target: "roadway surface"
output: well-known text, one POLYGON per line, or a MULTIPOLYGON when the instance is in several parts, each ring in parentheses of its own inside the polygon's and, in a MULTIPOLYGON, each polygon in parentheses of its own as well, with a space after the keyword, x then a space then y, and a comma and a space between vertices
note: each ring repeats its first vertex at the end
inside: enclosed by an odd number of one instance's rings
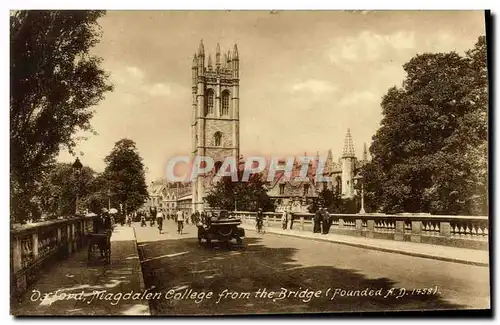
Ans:
POLYGON ((160 235, 157 228, 134 224, 146 288, 155 293, 161 292, 161 298, 149 300, 152 315, 208 315, 270 313, 341 312, 456 309, 480 309, 489 308, 489 268, 382 252, 338 244, 270 234, 259 235, 249 230, 243 248, 218 245, 212 247, 198 246, 196 228, 188 225, 182 235, 177 235, 174 221, 166 220, 164 233, 160 235), (206 299, 186 299, 186 297, 201 298, 204 293, 206 299), (426 288, 431 289, 426 292, 416 290, 426 288), (269 292, 277 292, 270 299, 269 292))

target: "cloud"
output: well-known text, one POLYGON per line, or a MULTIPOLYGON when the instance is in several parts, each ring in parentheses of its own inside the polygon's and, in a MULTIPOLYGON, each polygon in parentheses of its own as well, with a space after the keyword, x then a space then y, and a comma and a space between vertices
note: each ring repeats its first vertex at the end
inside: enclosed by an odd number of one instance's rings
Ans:
POLYGON ((428 38, 424 44, 425 48, 432 52, 448 52, 457 49, 457 45, 460 43, 456 36, 453 35, 449 32, 445 30, 437 31, 436 32, 433 38, 428 38))
POLYGON ((379 99, 379 96, 370 92, 364 91, 362 92, 358 92, 352 93, 343 97, 339 102, 338 105, 343 106, 353 106, 361 104, 365 104, 369 102, 371 103, 379 99))
POLYGON ((116 68, 112 70, 111 78, 114 84, 119 85, 128 84, 132 82, 134 84, 140 84, 143 82, 145 74, 142 70, 137 67, 133 66, 125 66, 127 67, 116 68))
POLYGON ((134 101, 134 96, 141 96, 147 95, 156 97, 161 96, 169 96, 172 92, 173 84, 167 83, 148 83, 147 81, 145 72, 141 69, 135 66, 127 66, 123 68, 116 68, 114 69, 111 77, 113 82, 118 89, 120 93, 124 93, 128 94, 127 101, 134 101))
POLYGON ((307 91, 316 94, 328 93, 335 92, 339 89, 337 86, 329 82, 320 80, 312 79, 304 81, 295 83, 290 86, 290 90, 293 92, 300 92, 307 91))
POLYGON ((128 66, 125 68, 127 72, 131 77, 141 80, 144 78, 144 73, 142 70, 137 67, 133 66, 128 66))
POLYGON ((330 47, 329 56, 330 60, 335 63, 346 62, 371 61, 375 61, 384 55, 389 54, 393 51, 410 50, 415 48, 416 44, 415 36, 414 32, 401 31, 387 35, 379 34, 369 31, 363 31, 353 37, 348 37, 336 39, 330 47))
POLYGON ((152 96, 163 96, 170 95, 171 91, 171 86, 164 83, 156 83, 145 91, 152 96))

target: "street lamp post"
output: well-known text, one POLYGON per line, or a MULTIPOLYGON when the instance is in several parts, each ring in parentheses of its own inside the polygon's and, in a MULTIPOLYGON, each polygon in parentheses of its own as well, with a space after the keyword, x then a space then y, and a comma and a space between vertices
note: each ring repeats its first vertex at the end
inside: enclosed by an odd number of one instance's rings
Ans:
POLYGON ((83 167, 83 166, 78 157, 77 157, 75 161, 72 166, 73 170, 76 180, 76 191, 75 210, 75 215, 79 214, 78 213, 79 193, 79 186, 80 174, 83 167))
POLYGON ((109 188, 107 192, 108 200, 108 210, 112 209, 111 208, 111 191, 109 188))
POLYGON ((354 179, 359 182, 361 183, 361 208, 359 212, 359 214, 364 214, 366 213, 364 207, 364 189, 363 176, 359 175, 354 178, 354 179))

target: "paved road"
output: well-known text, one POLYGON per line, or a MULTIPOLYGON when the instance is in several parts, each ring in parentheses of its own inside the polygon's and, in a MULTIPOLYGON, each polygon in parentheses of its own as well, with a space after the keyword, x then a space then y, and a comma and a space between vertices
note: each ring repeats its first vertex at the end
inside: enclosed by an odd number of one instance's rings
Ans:
POLYGON ((173 221, 166 221, 167 231, 160 235, 156 228, 135 226, 146 287, 154 292, 162 292, 162 298, 150 300, 151 313, 159 315, 269 313, 404 310, 426 310, 466 308, 489 308, 489 272, 487 268, 381 252, 337 244, 270 234, 260 235, 248 231, 244 248, 217 246, 213 248, 198 246, 195 227, 187 226, 183 235, 176 235, 173 221), (185 290, 207 294, 213 292, 212 296, 197 303, 191 299, 164 299, 169 290, 174 290, 181 297, 185 290), (412 289, 432 288, 429 295, 418 295, 412 289), (281 292, 270 298, 263 295, 263 288, 268 292, 281 292), (406 288, 406 295, 398 298, 400 293, 405 293, 400 288, 406 288), (307 301, 311 291, 318 292, 307 301), (285 294, 282 288, 288 289, 285 294), (260 288, 260 296, 256 296, 260 288))

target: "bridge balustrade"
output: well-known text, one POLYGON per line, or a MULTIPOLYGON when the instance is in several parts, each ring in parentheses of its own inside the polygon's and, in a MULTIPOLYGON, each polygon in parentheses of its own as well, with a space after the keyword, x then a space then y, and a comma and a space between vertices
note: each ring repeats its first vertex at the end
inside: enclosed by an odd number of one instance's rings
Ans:
MULTIPOLYGON (((466 216, 444 215, 416 214, 406 213, 390 215, 389 214, 368 213, 364 214, 329 214, 332 218, 332 225, 330 229, 330 233, 400 241, 406 241, 484 250, 488 250, 489 228, 488 216, 466 216)), ((314 213, 291 213, 292 229, 297 231, 312 232, 314 213)), ((281 228, 281 212, 266 212, 264 215, 265 221, 264 225, 273 228, 281 228)), ((255 218, 256 212, 237 211, 233 213, 242 219, 243 223, 249 225, 255 225, 255 218)))
POLYGON ((28 287, 34 283, 41 273, 54 262, 68 257, 86 245, 86 234, 92 231, 93 225, 93 221, 91 217, 74 217, 69 219, 47 221, 23 225, 14 227, 10 230, 11 250, 10 254, 11 286, 11 298, 19 297, 28 287))

